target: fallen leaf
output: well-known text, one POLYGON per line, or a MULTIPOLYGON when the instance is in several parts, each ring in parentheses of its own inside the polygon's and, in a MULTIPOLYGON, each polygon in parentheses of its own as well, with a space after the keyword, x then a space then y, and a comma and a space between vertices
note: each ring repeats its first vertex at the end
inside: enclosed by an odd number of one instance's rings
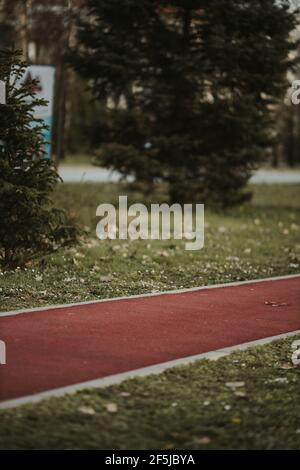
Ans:
POLYGON ((225 259, 228 261, 231 261, 238 262, 240 259, 236 256, 229 256, 225 259))
POLYGON ((240 425, 242 420, 241 420, 240 416, 236 416, 232 417, 231 421, 233 424, 240 425))
POLYGON ((272 381, 279 383, 288 383, 288 379, 285 377, 278 377, 280 378, 276 378, 272 381))
POLYGON ((110 403, 105 406, 107 411, 110 413, 115 413, 119 410, 118 409, 117 405, 113 403, 110 403))
POLYGON ((100 281, 103 282, 111 282, 113 280, 113 276, 109 275, 105 275, 107 276, 100 276, 100 281))
POLYGON ((207 436, 202 436, 204 437, 201 437, 197 439, 197 443, 202 444, 207 444, 211 443, 211 438, 207 436))
POLYGON ((95 410, 91 407, 85 406, 83 406, 78 408, 78 411, 84 414, 89 415, 91 416, 96 414, 95 410))
POLYGON ((245 382, 239 381, 235 381, 237 382, 227 382, 225 383, 226 387, 234 389, 241 387, 244 387, 245 386, 245 382))
POLYGON ((273 307, 282 307, 287 306, 289 305, 285 302, 268 301, 265 301, 265 305, 267 305, 273 307))
POLYGON ((296 366, 290 363, 285 363, 281 365, 280 364, 279 369, 287 370, 296 368, 296 366))
POLYGON ((241 398, 246 398, 247 396, 247 394, 245 392, 241 391, 235 391, 234 394, 236 397, 241 398))
POLYGON ((92 271, 100 271, 101 267, 100 269, 100 266, 96 265, 94 265, 92 269, 92 271))
POLYGON ((165 257, 169 257, 169 253, 166 251, 161 251, 157 253, 159 256, 165 257))

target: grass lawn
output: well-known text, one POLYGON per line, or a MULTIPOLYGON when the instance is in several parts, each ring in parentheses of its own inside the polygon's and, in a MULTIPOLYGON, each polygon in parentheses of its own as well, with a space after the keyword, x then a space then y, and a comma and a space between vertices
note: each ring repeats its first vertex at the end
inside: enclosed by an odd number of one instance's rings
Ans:
POLYGON ((203 449, 300 449, 300 443, 300 369, 291 366, 291 344, 296 339, 300 339, 299 335, 294 337, 229 355, 216 361, 202 360, 191 365, 171 369, 160 375, 129 380, 119 385, 103 389, 81 391, 74 395, 49 399, 34 405, 28 405, 5 411, 0 409, 0 448, 11 449, 203 449))
MULTIPOLYGON (((128 190, 125 185, 111 184, 84 184, 61 184, 57 189, 54 197, 58 205, 62 207, 86 229, 87 233, 81 246, 60 250, 50 255, 37 258, 25 269, 18 269, 12 272, 0 272, 0 294, 2 311, 29 307, 88 300, 165 290, 184 288, 232 281, 299 273, 300 259, 300 185, 250 185, 255 194, 252 203, 221 213, 214 212, 206 207, 205 248, 199 251, 184 251, 184 241, 100 241, 95 237, 96 218, 95 213, 97 205, 103 202, 117 202, 119 194, 129 194, 129 203, 143 200, 141 195, 128 190)), ((162 192, 149 202, 161 202, 165 198, 162 192)))

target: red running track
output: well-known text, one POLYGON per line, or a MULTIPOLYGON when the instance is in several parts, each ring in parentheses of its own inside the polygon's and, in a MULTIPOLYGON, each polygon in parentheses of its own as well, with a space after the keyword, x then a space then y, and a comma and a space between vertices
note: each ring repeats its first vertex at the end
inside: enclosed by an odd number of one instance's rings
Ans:
POLYGON ((8 364, 0 366, 0 400, 6 400, 90 380, 155 364, 226 347, 300 329, 300 276, 292 278, 180 293, 86 304, 0 317, 0 338, 6 342, 8 364))

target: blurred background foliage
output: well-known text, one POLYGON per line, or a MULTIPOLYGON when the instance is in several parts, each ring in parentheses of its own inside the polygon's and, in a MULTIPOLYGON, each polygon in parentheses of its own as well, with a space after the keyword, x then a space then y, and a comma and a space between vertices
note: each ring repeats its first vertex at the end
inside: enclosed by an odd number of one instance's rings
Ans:
MULTIPOLYGON (((54 65, 56 69, 56 79, 53 140, 54 156, 57 162, 63 161, 68 154, 73 154, 73 162, 84 153, 90 153, 93 147, 96 128, 102 113, 106 113, 101 103, 93 101, 85 82, 67 65, 66 55, 70 47, 76 47, 76 15, 85 15, 86 0, 0 0, 0 40, 1 48, 8 46, 23 50, 23 57, 28 63, 54 65)), ((300 106, 293 106, 290 101, 290 84, 293 79, 300 78, 300 68, 292 74, 287 76, 287 94, 276 108, 274 114, 276 121, 276 132, 274 142, 268 150, 264 164, 276 167, 286 165, 293 167, 300 164, 300 106)), ((291 0, 291 6, 298 6, 298 0, 291 0)), ((292 33, 299 38, 299 29, 292 33)), ((300 56, 299 46, 295 54, 300 56)))

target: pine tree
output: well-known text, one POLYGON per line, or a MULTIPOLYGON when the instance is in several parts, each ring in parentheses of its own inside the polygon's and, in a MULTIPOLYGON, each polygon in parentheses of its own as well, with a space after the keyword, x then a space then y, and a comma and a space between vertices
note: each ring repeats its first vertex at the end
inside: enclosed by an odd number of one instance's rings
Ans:
POLYGON ((100 147, 98 163, 118 171, 125 175, 131 174, 147 188, 153 182, 162 180, 168 183, 171 201, 183 202, 199 200, 226 206, 241 202, 249 196, 245 191, 245 186, 252 172, 271 144, 272 134, 272 106, 282 97, 286 84, 286 74, 290 65, 289 54, 295 46, 289 36, 296 23, 295 12, 290 11, 287 0, 149 0, 88 0, 88 17, 78 23, 79 50, 73 51, 72 59, 76 69, 91 83, 94 96, 111 104, 100 120, 97 131, 100 147))
POLYGON ((0 80, 6 84, 6 104, 0 104, 0 211, 1 215, 0 236, 0 262, 5 269, 21 266, 38 253, 45 252, 53 248, 55 244, 66 243, 74 239, 76 235, 76 228, 66 225, 65 214, 51 205, 50 194, 59 179, 58 175, 50 159, 44 158, 42 133, 45 127, 42 121, 34 118, 34 108, 45 103, 35 98, 33 88, 38 84, 33 81, 25 84, 22 79, 26 65, 20 61, 20 52, 5 50, 0 50, 0 80))

